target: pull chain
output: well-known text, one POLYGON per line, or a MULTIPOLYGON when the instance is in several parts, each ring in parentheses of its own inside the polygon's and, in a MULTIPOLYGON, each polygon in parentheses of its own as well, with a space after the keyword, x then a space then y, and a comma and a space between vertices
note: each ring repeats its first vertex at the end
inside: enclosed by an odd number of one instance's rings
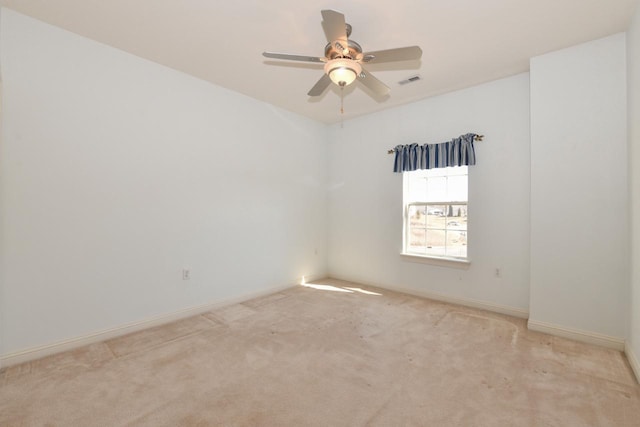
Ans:
POLYGON ((341 106, 340 110, 341 114, 341 118, 340 123, 342 129, 344 126, 344 110, 343 106, 344 102, 344 86, 342 86, 340 87, 341 93, 341 106))
POLYGON ((340 93, 341 103, 340 107, 341 119, 341 127, 343 127, 344 123, 344 88, 346 85, 344 81, 343 81, 339 83, 341 94, 340 93))

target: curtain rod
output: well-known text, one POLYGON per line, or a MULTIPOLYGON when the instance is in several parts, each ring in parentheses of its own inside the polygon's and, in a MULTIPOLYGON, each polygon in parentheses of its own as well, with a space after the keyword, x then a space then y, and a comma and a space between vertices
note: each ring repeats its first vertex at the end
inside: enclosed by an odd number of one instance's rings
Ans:
MULTIPOLYGON (((484 137, 484 135, 475 135, 474 137, 474 141, 482 141, 484 137)), ((395 149, 391 149, 386 153, 391 154, 393 154, 395 151, 395 149)))

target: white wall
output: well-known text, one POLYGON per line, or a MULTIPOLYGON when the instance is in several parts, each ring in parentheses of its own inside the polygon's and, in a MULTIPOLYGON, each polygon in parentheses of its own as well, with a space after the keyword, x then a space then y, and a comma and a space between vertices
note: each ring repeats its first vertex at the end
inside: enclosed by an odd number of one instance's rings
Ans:
POLYGON ((629 241, 627 162, 625 34, 619 34, 534 58, 531 62, 531 280, 530 321, 620 338, 625 338, 629 269, 628 251, 629 241))
MULTIPOLYGON (((628 132, 630 153, 631 217, 631 294, 630 303, 629 346, 633 352, 636 363, 635 368, 639 369, 638 361, 640 356, 640 75, 640 6, 637 6, 633 20, 627 34, 627 63, 628 103, 628 132)), ((640 370, 636 370, 636 374, 640 380, 640 370)))
POLYGON ((403 288, 416 293, 435 293, 454 298, 478 301, 526 311, 528 307, 529 253, 529 75, 523 74, 347 121, 330 129, 329 168, 330 185, 329 198, 329 271, 332 277, 342 278, 390 287, 403 288), (485 134, 485 141, 476 143, 477 164, 469 169, 469 256, 472 261, 470 268, 466 270, 408 262, 400 258, 402 246, 402 175, 393 173, 393 157, 385 152, 399 144, 441 142, 468 132, 485 134), (495 268, 502 268, 502 278, 494 277, 495 268))
MULTIPOLYGON (((532 59, 531 89, 527 73, 366 116, 327 128, 322 125, 3 9, 0 18, 0 69, 3 79, 3 108, 0 150, 0 356, 195 306, 264 290, 297 280, 302 275, 331 276, 524 311, 530 310, 533 320, 624 338, 629 276, 625 148, 624 35, 615 36, 532 59), (393 157, 385 152, 397 144, 443 141, 467 132, 483 133, 486 140, 476 144, 478 164, 470 168, 470 269, 464 270, 407 262, 399 256, 402 243, 402 177, 392 173, 393 157), (192 268, 192 279, 185 283, 180 277, 182 267, 192 268), (329 173, 329 229, 326 222, 327 168, 329 173), (581 161, 567 164, 557 162, 577 158, 581 161), (494 277, 495 268, 501 268, 502 278, 494 277), (530 95, 532 125, 530 146, 530 95)), ((632 315, 629 327, 633 350, 640 355, 640 287, 638 167, 632 168, 633 240, 632 315)), ((633 166, 640 165, 637 110, 638 12, 629 34, 629 138, 633 166)))
POLYGON ((293 283, 302 275, 326 275, 326 126, 31 19, 4 8, 1 21, 2 75, 4 81, 2 143, 0 149, 1 317, 3 355, 83 335, 194 306, 293 283), (192 280, 181 281, 182 267, 192 268, 192 280))

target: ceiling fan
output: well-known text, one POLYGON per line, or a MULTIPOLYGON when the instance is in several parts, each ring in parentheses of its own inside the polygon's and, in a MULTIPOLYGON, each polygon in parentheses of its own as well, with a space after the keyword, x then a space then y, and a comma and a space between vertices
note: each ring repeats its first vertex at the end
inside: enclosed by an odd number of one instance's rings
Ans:
POLYGON ((324 49, 325 57, 319 57, 269 52, 263 52, 263 56, 268 58, 315 63, 324 63, 324 74, 307 94, 311 96, 320 96, 332 82, 342 88, 357 80, 376 94, 387 95, 391 89, 371 74, 362 65, 421 59, 422 51, 419 46, 413 46, 377 51, 363 52, 362 47, 356 42, 349 38, 353 27, 345 22, 345 18, 342 13, 332 10, 322 10, 323 26, 328 42, 324 49))

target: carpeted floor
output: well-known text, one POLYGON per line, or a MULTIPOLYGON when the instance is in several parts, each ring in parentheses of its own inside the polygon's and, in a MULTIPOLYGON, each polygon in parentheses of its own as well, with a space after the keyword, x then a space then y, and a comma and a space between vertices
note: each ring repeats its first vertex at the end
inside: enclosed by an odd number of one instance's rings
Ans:
POLYGON ((0 376, 0 426, 438 426, 640 426, 640 389, 622 353, 528 331, 524 320, 328 279, 315 287, 299 287, 169 324, 3 370, 0 376))

